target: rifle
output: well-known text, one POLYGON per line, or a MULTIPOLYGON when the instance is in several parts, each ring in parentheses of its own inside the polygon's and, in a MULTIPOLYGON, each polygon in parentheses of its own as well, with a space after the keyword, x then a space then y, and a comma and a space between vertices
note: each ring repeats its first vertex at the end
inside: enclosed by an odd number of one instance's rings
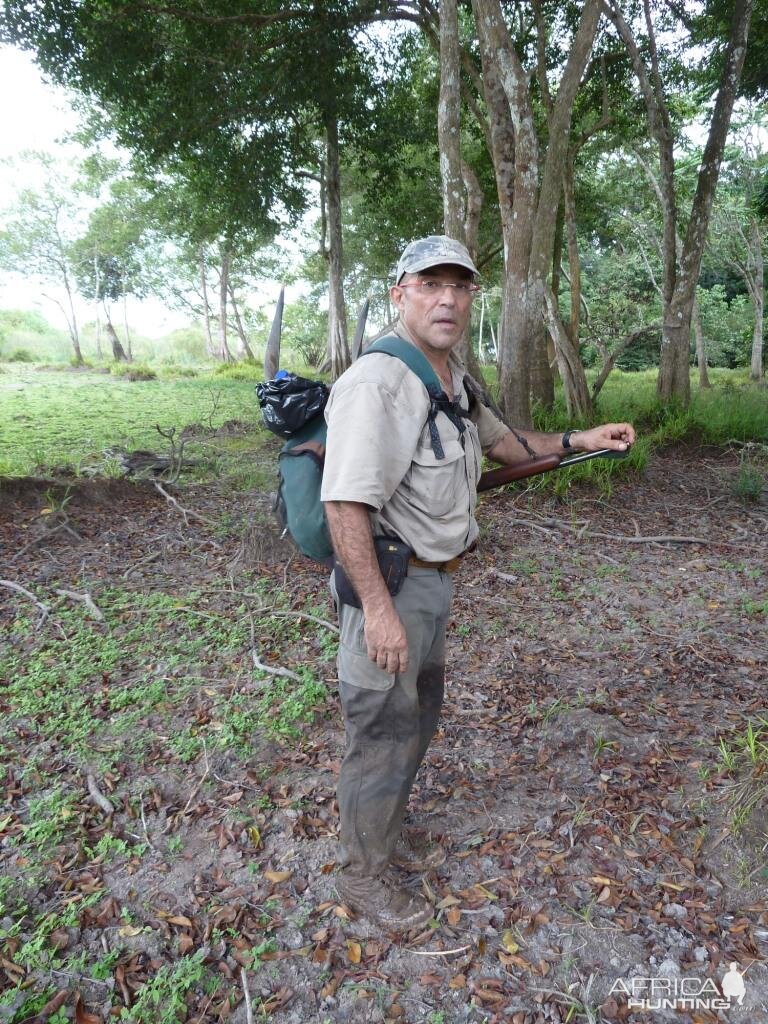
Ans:
POLYGON ((478 493, 501 486, 514 481, 558 469, 563 469, 576 464, 596 458, 609 458, 614 459, 626 457, 630 449, 622 451, 611 449, 602 449, 594 452, 580 453, 569 458, 556 454, 541 456, 526 462, 522 462, 481 473, 476 489, 478 493))

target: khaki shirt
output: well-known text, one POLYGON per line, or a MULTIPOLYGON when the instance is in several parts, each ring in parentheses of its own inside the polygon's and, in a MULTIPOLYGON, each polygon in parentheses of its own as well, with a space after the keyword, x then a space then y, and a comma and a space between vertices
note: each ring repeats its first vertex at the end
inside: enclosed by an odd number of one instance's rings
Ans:
MULTIPOLYGON (((474 515, 482 456, 508 433, 508 428, 488 409, 479 402, 465 423, 464 438, 442 411, 435 420, 445 457, 439 461, 433 453, 427 419, 430 404, 428 394, 420 379, 399 359, 381 352, 360 357, 334 384, 325 412, 328 430, 321 496, 322 501, 346 501, 370 505, 373 533, 396 536, 409 545, 417 557, 430 561, 446 561, 461 553, 476 540, 479 531, 474 515)), ((451 368, 455 395, 459 395, 462 409, 470 409, 460 362, 451 356, 451 368)), ((398 323, 395 333, 413 343, 404 328, 398 323)))

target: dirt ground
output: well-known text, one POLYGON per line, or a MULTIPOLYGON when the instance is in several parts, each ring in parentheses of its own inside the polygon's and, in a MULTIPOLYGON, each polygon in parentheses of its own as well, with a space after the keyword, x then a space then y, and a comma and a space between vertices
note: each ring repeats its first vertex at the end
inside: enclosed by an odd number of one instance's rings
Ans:
MULTIPOLYGON (((424 878, 402 876, 435 902, 435 926, 398 940, 350 917, 334 896, 337 819, 333 793, 344 742, 330 659, 322 665, 330 696, 299 740, 284 743, 257 734, 245 762, 226 750, 154 767, 154 793, 137 823, 119 801, 136 780, 96 780, 118 810, 107 824, 89 799, 82 778, 59 750, 50 756, 82 800, 85 825, 97 834, 143 831, 151 845, 141 858, 107 861, 86 873, 75 849, 57 849, 35 908, 40 913, 72 888, 102 893, 61 941, 70 950, 115 950, 117 960, 104 981, 69 976, 59 981, 65 1017, 86 1024, 115 1018, 159 968, 194 952, 221 982, 217 992, 191 986, 180 1018, 198 1022, 402 1022, 721 1021, 768 1022, 767 823, 758 816, 734 830, 733 780, 719 758, 720 738, 732 744, 748 722, 766 714, 768 499, 746 504, 732 493, 739 461, 720 450, 676 450, 657 454, 641 479, 620 481, 608 499, 582 489, 559 501, 541 490, 492 492, 480 503, 481 545, 457 571, 454 616, 449 629, 448 687, 442 726, 417 780, 409 820, 431 831, 448 849, 447 863, 424 878), (635 996, 673 992, 703 993, 695 1008, 629 1008, 633 979, 635 996), (708 1004, 732 961, 746 974, 744 1006, 708 1004), (235 807, 258 823, 258 836, 224 813, 235 807), (184 853, 169 858, 164 843, 170 829, 184 853), (131 907, 133 928, 116 907, 131 907), (262 942, 261 956, 244 957, 262 942)), ((174 506, 148 482, 94 481, 72 484, 65 528, 38 534, 50 485, 26 481, 0 489, 0 577, 21 584, 43 602, 58 588, 89 592, 98 607, 100 590, 116 579, 135 590, 239 587, 243 573, 257 573, 287 589, 297 609, 309 598, 332 619, 323 570, 292 553, 268 524, 268 494, 233 494, 216 487, 167 488, 183 507, 174 506), (215 530, 224 515, 238 529, 215 530)), ((24 821, 35 786, 22 772, 37 735, 2 698, 7 735, 12 733, 1 819, 24 821)), ((27 596, 0 590, 0 630, 29 605, 27 596)), ((0 837, 0 870, 15 878, 24 868, 12 843, 0 837)), ((18 984, 13 943, 0 948, 0 981, 18 984)), ((315 657, 314 639, 284 652, 292 668, 315 657)))

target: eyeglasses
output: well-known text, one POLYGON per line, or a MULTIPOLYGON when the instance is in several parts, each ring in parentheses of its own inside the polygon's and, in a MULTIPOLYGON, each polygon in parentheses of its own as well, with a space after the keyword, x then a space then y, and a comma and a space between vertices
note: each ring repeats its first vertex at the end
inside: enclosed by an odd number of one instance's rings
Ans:
POLYGON ((428 278, 422 278, 397 286, 403 288, 414 287, 420 289, 426 296, 437 297, 445 288, 454 289, 458 298, 467 299, 472 297, 481 290, 480 286, 474 283, 462 282, 454 283, 428 278))

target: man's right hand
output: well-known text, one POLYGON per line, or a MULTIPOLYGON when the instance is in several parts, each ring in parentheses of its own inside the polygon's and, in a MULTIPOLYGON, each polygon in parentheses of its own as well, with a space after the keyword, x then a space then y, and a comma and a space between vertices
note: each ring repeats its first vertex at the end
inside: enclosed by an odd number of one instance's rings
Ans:
POLYGON ((392 674, 406 671, 408 663, 408 648, 406 631, 391 599, 385 602, 378 602, 364 606, 365 624, 364 628, 369 658, 384 671, 392 674))

